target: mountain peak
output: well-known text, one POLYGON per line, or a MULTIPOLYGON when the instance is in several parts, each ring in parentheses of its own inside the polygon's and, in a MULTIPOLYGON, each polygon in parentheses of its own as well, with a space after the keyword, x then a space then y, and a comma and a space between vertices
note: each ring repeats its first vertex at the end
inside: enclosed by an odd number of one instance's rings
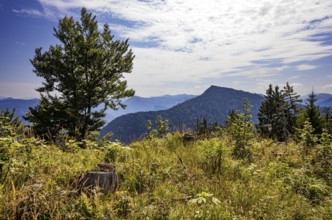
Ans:
POLYGON ((203 97, 208 96, 221 96, 225 95, 228 96, 233 96, 233 95, 237 96, 239 94, 244 94, 244 93, 248 94, 250 93, 240 90, 236 90, 231 88, 215 86, 216 85, 212 85, 205 91, 204 91, 202 95, 203 97))
POLYGON ((213 91, 220 91, 218 92, 222 91, 226 91, 243 92, 242 90, 236 90, 232 88, 224 87, 217 86, 213 85, 212 85, 203 93, 213 91))
POLYGON ((147 120, 155 121, 159 114, 161 116, 169 121, 169 127, 175 130, 180 128, 195 129, 197 120, 201 120, 204 118, 210 123, 214 123, 223 124, 226 119, 229 112, 243 109, 243 99, 248 98, 251 105, 253 105, 252 111, 254 120, 257 120, 257 115, 259 107, 263 99, 262 96, 243 91, 222 87, 212 85, 201 95, 193 98, 166 110, 145 112, 140 112, 132 114, 124 115, 115 119, 103 128, 101 132, 101 137, 111 131, 113 134, 112 138, 128 143, 141 137, 147 132, 145 125, 147 120))

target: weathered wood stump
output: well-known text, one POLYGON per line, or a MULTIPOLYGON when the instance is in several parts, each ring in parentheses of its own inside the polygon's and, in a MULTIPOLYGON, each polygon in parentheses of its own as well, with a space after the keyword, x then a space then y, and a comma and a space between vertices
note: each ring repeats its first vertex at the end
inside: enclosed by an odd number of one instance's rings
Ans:
POLYGON ((186 147, 188 146, 186 145, 196 140, 196 137, 194 135, 190 134, 184 134, 182 138, 183 146, 186 147))
POLYGON ((108 194, 110 192, 114 193, 118 188, 119 184, 118 181, 118 177, 116 171, 116 167, 112 165, 104 164, 99 164, 94 170, 86 172, 84 175, 82 175, 78 182, 78 186, 80 191, 83 191, 88 192, 97 187, 100 188, 104 195, 108 194))
POLYGON ((183 141, 186 142, 195 141, 196 139, 196 137, 194 135, 190 134, 184 134, 183 137, 183 141))

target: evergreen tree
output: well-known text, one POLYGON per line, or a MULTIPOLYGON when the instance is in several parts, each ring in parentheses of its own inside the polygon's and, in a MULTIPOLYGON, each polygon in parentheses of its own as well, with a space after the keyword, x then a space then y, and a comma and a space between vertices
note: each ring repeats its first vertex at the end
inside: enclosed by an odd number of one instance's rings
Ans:
POLYGON ((322 133, 323 123, 323 119, 320 113, 320 111, 319 106, 318 106, 315 104, 317 100, 316 98, 316 94, 312 91, 306 101, 307 101, 303 113, 302 111, 302 116, 301 116, 299 121, 300 121, 299 126, 302 127, 303 127, 304 121, 307 120, 309 121, 312 126, 314 130, 314 134, 320 134, 322 133))
POLYGON ((323 125, 327 133, 330 134, 332 133, 332 108, 330 107, 325 107, 322 109, 323 121, 323 125))
POLYGON ((61 45, 51 46, 47 52, 42 52, 42 48, 35 49, 35 56, 31 61, 37 76, 45 78, 43 84, 37 91, 41 94, 41 100, 38 106, 31 108, 25 119, 32 122, 37 135, 52 138, 61 131, 79 140, 86 138, 89 132, 98 130, 104 123, 101 118, 105 116, 105 111, 109 108, 116 110, 120 107, 125 107, 121 102, 122 98, 129 97, 134 95, 134 91, 127 88, 127 83, 123 78, 123 73, 130 73, 132 69, 134 56, 128 45, 128 39, 124 41, 115 40, 107 24, 104 25, 103 31, 99 31, 96 18, 84 8, 81 11, 81 18, 80 22, 75 22, 73 17, 66 17, 59 21, 58 29, 54 28, 55 36, 61 43, 61 45))
POLYGON ((266 91, 265 99, 261 104, 259 111, 258 116, 259 121, 258 128, 261 134, 270 138, 272 138, 272 131, 271 133, 272 127, 272 118, 276 111, 273 107, 274 102, 273 101, 273 87, 271 83, 266 91))
POLYGON ((25 127, 21 121, 16 117, 15 116, 15 109, 12 110, 12 111, 8 109, 4 110, 0 110, 0 180, 3 169, 3 166, 10 161, 11 157, 10 152, 10 144, 12 140, 8 138, 13 138, 18 139, 18 137, 22 138, 23 135, 25 130, 25 127))
POLYGON ((300 98, 300 97, 301 96, 294 92, 293 86, 290 86, 288 82, 287 82, 285 87, 284 88, 284 95, 286 99, 287 109, 287 130, 292 134, 294 134, 295 133, 296 121, 299 114, 300 108, 299 106, 302 101, 300 98))
POLYGON ((244 159, 245 158, 251 161, 251 150, 249 147, 249 143, 254 137, 254 125, 252 121, 252 117, 250 108, 250 104, 247 98, 244 101, 244 109, 243 113, 237 113, 233 111, 229 113, 228 118, 228 119, 225 123, 227 127, 227 130, 232 137, 235 143, 235 146, 232 153, 235 158, 240 158, 244 159))
POLYGON ((259 122, 258 127, 262 135, 266 136, 270 138, 275 138, 281 141, 283 141, 286 135, 285 132, 286 132, 285 128, 286 118, 285 114, 286 105, 283 93, 280 91, 279 86, 275 86, 275 88, 270 84, 266 92, 265 100, 263 101, 259 110, 258 116, 259 122))
POLYGON ((4 110, 0 110, 0 138, 4 138, 11 137, 20 136, 24 134, 25 128, 24 124, 20 121, 18 117, 15 117, 15 109, 11 110, 8 109, 4 110))
POLYGON ((262 103, 258 113, 258 117, 259 121, 258 128, 262 135, 271 138, 276 139, 279 141, 285 141, 291 136, 295 133, 296 120, 299 110, 298 104, 301 102, 298 95, 294 92, 293 87, 287 83, 283 90, 280 90, 278 85, 273 88, 272 84, 270 84, 266 92, 265 99, 262 103))

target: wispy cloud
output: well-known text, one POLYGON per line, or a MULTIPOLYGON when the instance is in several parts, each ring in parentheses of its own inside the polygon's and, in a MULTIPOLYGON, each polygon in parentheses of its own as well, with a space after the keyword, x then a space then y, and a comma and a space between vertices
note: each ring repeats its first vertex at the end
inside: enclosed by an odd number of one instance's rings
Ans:
POLYGON ((301 83, 290 83, 290 85, 294 87, 296 91, 299 89, 304 87, 305 86, 301 83))
POLYGON ((295 68, 300 71, 311 70, 318 68, 317 67, 313 65, 304 64, 300 65, 299 65, 295 68))
POLYGON ((253 0, 225 0, 221 1, 215 0, 152 1, 90 0, 38 0, 44 9, 43 13, 35 10, 21 12, 37 16, 42 16, 45 11, 53 12, 53 14, 70 14, 83 6, 97 13, 103 22, 109 23, 118 36, 122 38, 130 38, 131 42, 135 42, 134 51, 136 56, 133 74, 127 78, 135 81, 135 86, 154 85, 175 80, 198 81, 202 79, 229 76, 229 73, 247 78, 258 85, 256 80, 279 75, 284 70, 293 64, 298 71, 313 70, 316 66, 304 64, 332 55, 332 45, 322 45, 322 38, 321 33, 332 33, 332 2, 324 0, 265 0, 261 1, 253 0), (279 60, 275 63, 267 62, 268 63, 254 61, 279 60), (237 67, 248 67, 243 69, 237 67))
POLYGON ((298 75, 293 76, 288 78, 290 80, 299 79, 301 77, 298 75))
POLYGON ((18 10, 14 9, 13 12, 17 14, 23 14, 33 16, 40 17, 44 17, 44 13, 40 12, 39 10, 33 9, 22 9, 18 10))
POLYGON ((47 8, 42 11, 35 9, 14 9, 11 11, 17 14, 28 16, 37 17, 42 17, 46 18, 53 19, 57 16, 47 9, 47 8))
POLYGON ((323 88, 324 89, 332 88, 332 84, 326 84, 328 85, 324 85, 323 88))

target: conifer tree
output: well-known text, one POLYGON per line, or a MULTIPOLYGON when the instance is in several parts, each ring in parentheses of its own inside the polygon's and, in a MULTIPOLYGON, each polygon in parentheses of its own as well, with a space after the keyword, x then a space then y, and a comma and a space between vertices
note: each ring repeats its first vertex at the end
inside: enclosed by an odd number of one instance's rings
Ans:
POLYGON ((318 106, 315 104, 317 100, 316 98, 316 94, 312 91, 306 101, 307 101, 304 109, 298 121, 299 121, 299 127, 302 128, 304 123, 304 121, 308 120, 312 126, 314 130, 313 134, 320 134, 322 133, 323 123, 323 119, 320 113, 320 111, 319 106, 318 106))
POLYGON ((285 141, 295 133, 296 118, 298 114, 299 108, 298 106, 301 101, 298 96, 294 91, 293 87, 287 83, 283 90, 280 90, 278 85, 273 88, 272 84, 270 84, 266 92, 265 99, 262 103, 258 115, 259 123, 258 128, 261 134, 264 136, 282 141, 285 141))
POLYGON ((265 99, 261 104, 258 115, 259 123, 258 127, 261 134, 270 138, 272 138, 271 134, 272 126, 272 122, 273 114, 275 114, 275 109, 271 106, 273 106, 273 87, 271 83, 266 91, 265 99))
POLYGON ((249 147, 249 143, 254 137, 254 125, 252 121, 252 117, 250 107, 251 107, 248 99, 244 99, 244 109, 242 113, 237 113, 233 111, 228 114, 228 119, 225 124, 227 125, 227 130, 234 140, 235 144, 233 151, 233 156, 236 158, 243 158, 241 159, 247 158, 250 162, 251 158, 251 151, 249 147))
POLYGON ((332 108, 330 107, 324 107, 322 111, 323 121, 323 125, 325 126, 323 126, 328 134, 332 134, 332 108))
POLYGON ((286 100, 287 108, 287 130, 292 134, 296 133, 295 132, 296 122, 297 118, 299 115, 300 108, 299 106, 302 101, 300 98, 300 97, 301 96, 294 92, 293 86, 290 86, 288 82, 287 82, 285 87, 284 88, 284 95, 286 100))
POLYGON ((108 25, 104 25, 103 31, 99 31, 96 18, 84 8, 81 11, 81 17, 80 22, 74 21, 73 17, 66 17, 59 21, 58 27, 54 29, 54 36, 60 41, 60 45, 50 46, 48 51, 42 53, 42 48, 35 49, 35 56, 31 61, 37 76, 44 78, 43 85, 36 90, 41 94, 41 100, 38 106, 31 108, 25 119, 33 123, 36 135, 53 138, 63 130, 66 134, 79 140, 86 138, 89 132, 98 130, 104 123, 101 118, 105 116, 105 111, 109 108, 116 110, 119 107, 125 107, 121 102, 122 98, 133 96, 135 92, 131 89, 127 89, 127 83, 123 78, 123 73, 130 73, 132 69, 134 56, 132 52, 129 48, 128 39, 123 41, 115 40, 108 25), (99 107, 103 104, 102 108, 99 107))

